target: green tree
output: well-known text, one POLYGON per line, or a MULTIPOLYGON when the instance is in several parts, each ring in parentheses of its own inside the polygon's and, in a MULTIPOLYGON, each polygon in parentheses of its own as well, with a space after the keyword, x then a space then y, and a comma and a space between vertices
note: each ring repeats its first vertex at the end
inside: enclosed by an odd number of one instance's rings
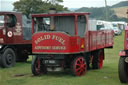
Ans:
POLYGON ((68 9, 63 7, 65 6, 59 5, 60 2, 63 2, 63 0, 20 0, 18 1, 17 1, 13 3, 14 7, 14 9, 13 10, 18 12, 22 12, 23 14, 27 15, 27 18, 30 14, 37 13, 41 13, 48 12, 49 8, 56 8, 58 12, 59 11, 67 10, 68 9))

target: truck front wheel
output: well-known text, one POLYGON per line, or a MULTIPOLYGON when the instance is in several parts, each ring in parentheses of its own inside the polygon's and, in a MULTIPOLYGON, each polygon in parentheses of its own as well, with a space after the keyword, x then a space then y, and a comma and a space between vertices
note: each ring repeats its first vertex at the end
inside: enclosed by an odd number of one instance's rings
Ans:
POLYGON ((118 70, 119 78, 122 83, 128 83, 128 63, 125 62, 125 57, 120 57, 119 61, 118 70))
POLYGON ((32 72, 36 77, 36 75, 40 75, 41 73, 41 71, 40 66, 41 68, 40 63, 40 59, 35 56, 34 56, 32 60, 32 72))
POLYGON ((87 66, 86 61, 84 58, 84 57, 79 56, 75 58, 72 62, 71 67, 73 75, 77 76, 81 76, 85 74, 87 70, 87 66))
POLYGON ((1 57, 1 66, 4 68, 8 68, 14 66, 16 62, 16 57, 15 53, 11 48, 7 48, 7 50, 6 48, 1 57))
POLYGON ((35 76, 43 74, 46 74, 47 72, 46 66, 43 64, 42 63, 40 59, 36 56, 34 56, 32 60, 32 72, 35 76))

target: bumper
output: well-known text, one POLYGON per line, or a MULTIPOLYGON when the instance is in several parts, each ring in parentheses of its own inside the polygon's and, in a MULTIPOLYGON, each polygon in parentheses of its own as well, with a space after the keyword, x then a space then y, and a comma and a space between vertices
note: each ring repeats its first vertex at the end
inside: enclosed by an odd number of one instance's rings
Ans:
POLYGON ((123 32, 119 31, 114 32, 115 35, 119 35, 123 32))

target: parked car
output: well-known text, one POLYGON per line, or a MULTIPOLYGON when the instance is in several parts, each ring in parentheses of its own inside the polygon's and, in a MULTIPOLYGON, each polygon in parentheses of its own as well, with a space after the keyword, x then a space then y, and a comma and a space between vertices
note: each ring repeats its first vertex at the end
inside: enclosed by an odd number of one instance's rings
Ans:
POLYGON ((119 29, 118 24, 112 24, 113 27, 112 28, 114 32, 115 35, 121 35, 122 33, 121 29, 119 29))
POLYGON ((114 34, 117 35, 121 35, 122 34, 121 30, 117 28, 113 28, 114 34))

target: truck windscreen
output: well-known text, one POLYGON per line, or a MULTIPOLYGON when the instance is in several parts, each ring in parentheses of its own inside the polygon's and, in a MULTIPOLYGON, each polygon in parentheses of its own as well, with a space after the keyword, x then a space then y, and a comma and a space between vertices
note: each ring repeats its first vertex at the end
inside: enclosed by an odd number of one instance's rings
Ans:
POLYGON ((73 16, 56 16, 54 17, 39 17, 35 19, 35 23, 34 27, 36 32, 45 31, 58 31, 65 32, 71 35, 74 35, 74 25, 75 27, 74 22, 75 17, 73 16))

